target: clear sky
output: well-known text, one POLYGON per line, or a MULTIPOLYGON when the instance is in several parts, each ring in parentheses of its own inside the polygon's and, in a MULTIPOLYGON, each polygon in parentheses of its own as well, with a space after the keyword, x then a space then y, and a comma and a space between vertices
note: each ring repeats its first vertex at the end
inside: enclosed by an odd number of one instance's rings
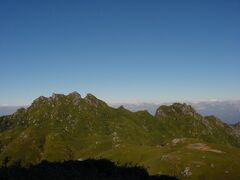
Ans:
POLYGON ((52 92, 67 93, 77 91, 84 95, 89 92, 108 102, 149 102, 218 99, 240 99, 240 0, 212 0, 190 1, 168 0, 164 1, 156 0, 75 0, 0 0, 0 104, 18 105, 30 104, 32 100, 41 95, 50 96, 52 92))

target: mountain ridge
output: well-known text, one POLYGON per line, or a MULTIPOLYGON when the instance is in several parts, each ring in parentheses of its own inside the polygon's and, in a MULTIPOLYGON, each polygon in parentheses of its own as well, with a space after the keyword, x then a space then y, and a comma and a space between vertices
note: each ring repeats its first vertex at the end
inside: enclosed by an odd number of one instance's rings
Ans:
MULTIPOLYGON (((197 102, 193 101, 188 101, 184 102, 195 108, 201 115, 206 116, 214 115, 217 117, 221 119, 225 122, 229 124, 233 124, 239 122, 240 116, 240 101, 238 100, 226 100, 224 101, 201 101, 197 102)), ((175 102, 157 103, 149 103, 145 102, 147 103, 140 103, 136 104, 132 103, 123 103, 122 105, 126 108, 134 112, 141 110, 148 110, 151 114, 155 114, 157 108, 162 105, 170 105, 174 103, 175 102)), ((113 107, 117 107, 121 104, 113 104, 115 103, 111 104, 113 107)))
MULTIPOLYGON (((178 148, 183 148, 195 154, 202 153, 200 148, 196 153, 191 144, 201 144, 197 146, 203 147, 205 153, 221 152, 218 156, 222 156, 223 152, 238 152, 237 148, 240 147, 239 129, 225 123, 213 116, 204 117, 199 114, 190 106, 186 104, 175 103, 169 106, 160 106, 157 110, 155 115, 151 115, 148 111, 131 112, 123 107, 113 108, 103 101, 98 99, 94 95, 88 94, 83 98, 78 92, 74 92, 67 95, 59 94, 54 94, 49 97, 40 96, 27 108, 22 108, 12 115, 0 117, 0 164, 8 160, 8 165, 20 162, 22 166, 26 166, 30 164, 37 164, 44 160, 53 161, 75 160, 84 158, 98 158, 103 157, 116 161, 120 160, 123 164, 130 161, 136 162, 140 162, 151 167, 149 171, 156 174, 155 160, 150 165, 148 159, 144 160, 146 156, 152 155, 156 153, 147 154, 147 152, 163 153, 178 148), (129 155, 135 151, 136 155, 129 155), (216 149, 210 148, 211 146, 216 147, 216 149)), ((169 173, 169 169, 165 169, 165 174, 169 173)), ((176 170, 179 176, 181 176, 180 170, 176 170)), ((167 159, 171 161, 170 154, 167 159)))

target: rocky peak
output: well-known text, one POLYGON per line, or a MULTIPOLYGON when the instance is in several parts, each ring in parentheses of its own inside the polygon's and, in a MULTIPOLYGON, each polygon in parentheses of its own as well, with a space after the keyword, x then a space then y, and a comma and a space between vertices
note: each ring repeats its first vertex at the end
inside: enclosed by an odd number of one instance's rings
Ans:
POLYGON ((68 96, 81 99, 81 95, 76 91, 73 92, 68 94, 68 96))
POLYGON ((65 96, 64 94, 60 94, 52 93, 52 96, 50 98, 57 101, 62 97, 66 97, 65 96))
POLYGON ((80 94, 77 92, 75 91, 73 92, 69 94, 68 93, 68 97, 72 99, 74 104, 77 105, 80 101, 82 99, 80 94))
POLYGON ((175 110, 181 112, 179 113, 188 114, 192 114, 197 112, 191 107, 192 106, 185 104, 187 103, 180 104, 182 103, 174 103, 172 106, 175 110))
POLYGON ((99 103, 97 98, 93 95, 89 93, 88 93, 84 99, 87 101, 85 102, 88 102, 90 104, 97 105, 99 103))
POLYGON ((82 98, 80 94, 77 92, 75 91, 69 94, 68 95, 68 96, 72 101, 74 104, 74 105, 78 105, 82 98))
POLYGON ((185 103, 181 104, 183 103, 175 103, 169 106, 165 105, 159 107, 156 112, 156 116, 159 116, 164 117, 170 115, 168 114, 172 114, 179 115, 177 114, 184 115, 188 115, 193 116, 197 114, 195 110, 189 105, 188 105, 185 103))
POLYGON ((96 100, 97 98, 93 95, 90 93, 88 93, 85 98, 85 99, 89 99, 96 100))
POLYGON ((42 102, 46 101, 48 98, 43 96, 41 96, 39 97, 33 101, 32 105, 35 105, 42 102))
POLYGON ((89 93, 88 93, 85 98, 84 98, 87 103, 92 105, 96 107, 100 105, 106 105, 106 103, 98 99, 93 95, 89 93))
MULTIPOLYGON (((67 100, 67 96, 66 96, 63 94, 52 93, 52 96, 48 97, 41 96, 34 100, 31 106, 29 107, 38 107, 39 105, 43 105, 47 103, 48 105, 55 104, 55 103, 60 104, 65 100, 67 100)), ((81 98, 80 94, 76 93, 78 92, 72 92, 74 93, 70 93, 69 96, 74 98, 75 99, 81 98)))

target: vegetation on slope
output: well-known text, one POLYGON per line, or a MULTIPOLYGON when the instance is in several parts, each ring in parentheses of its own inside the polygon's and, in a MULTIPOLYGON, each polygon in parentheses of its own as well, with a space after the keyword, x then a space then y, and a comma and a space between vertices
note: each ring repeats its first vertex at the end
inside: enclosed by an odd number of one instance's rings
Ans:
MULTIPOLYGON (((90 158, 106 158, 123 163, 130 162, 140 163, 152 174, 165 174, 176 175, 179 177, 197 177, 206 173, 211 176, 208 168, 209 163, 220 164, 219 167, 211 170, 215 176, 221 169, 221 172, 228 175, 225 171, 233 172, 231 177, 235 176, 238 172, 234 170, 226 170, 225 163, 235 162, 234 154, 238 154, 240 142, 239 131, 236 127, 228 125, 213 116, 207 117, 203 117, 195 111, 192 107, 185 104, 176 103, 170 106, 162 106, 158 108, 154 117, 146 111, 132 112, 123 107, 115 108, 110 107, 104 102, 89 94, 84 99, 76 91, 66 96, 61 94, 54 94, 50 97, 40 97, 34 101, 30 107, 26 109, 22 108, 12 115, 0 117, 0 164, 6 163, 9 167, 19 161, 21 166, 27 166, 30 164, 37 164, 44 160, 53 161, 60 161, 90 158), (195 167, 192 163, 193 159, 201 164, 200 167, 195 167), (216 151, 202 151, 207 148, 216 149, 216 151), (203 156, 207 156, 207 159, 202 159, 203 156), (198 146, 198 148, 190 148, 193 146, 198 146)), ((238 167, 239 163, 232 165, 238 167)))

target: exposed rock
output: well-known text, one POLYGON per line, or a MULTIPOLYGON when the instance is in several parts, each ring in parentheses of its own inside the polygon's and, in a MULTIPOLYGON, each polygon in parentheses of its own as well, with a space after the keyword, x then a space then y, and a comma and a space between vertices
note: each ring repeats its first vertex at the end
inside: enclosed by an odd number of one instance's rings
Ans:
POLYGON ((54 101, 58 101, 62 96, 62 98, 66 96, 63 94, 59 94, 53 93, 51 97, 51 99, 56 100, 54 101))
POLYGON ((192 175, 192 172, 190 171, 190 167, 185 167, 185 168, 181 173, 184 177, 188 177, 192 175))
POLYGON ((161 117, 165 117, 169 115, 167 114, 172 114, 179 115, 177 114, 186 115, 197 117, 201 117, 191 106, 186 104, 187 103, 180 104, 182 103, 175 103, 169 106, 165 105, 160 106, 157 110, 155 116, 161 117))
POLYGON ((168 160, 169 158, 169 156, 167 155, 162 155, 160 159, 163 160, 168 160))
POLYGON ((82 99, 80 94, 77 92, 75 91, 73 92, 69 94, 68 93, 68 97, 72 98, 73 100, 74 105, 78 105, 81 99, 82 99))
POLYGON ((48 98, 43 96, 41 96, 39 97, 33 101, 32 105, 34 106, 35 105, 39 103, 40 102, 44 102, 42 101, 48 100, 48 98))
POLYGON ((176 145, 176 144, 184 142, 185 138, 176 138, 172 140, 172 145, 176 145))
POLYGON ((98 99, 93 95, 89 93, 88 93, 86 97, 84 98, 86 102, 96 107, 97 107, 101 105, 107 106, 108 105, 104 102, 98 99))
POLYGON ((118 136, 117 132, 113 132, 112 134, 113 138, 112 139, 112 143, 116 145, 117 144, 120 142, 120 138, 118 136))
POLYGON ((166 117, 167 116, 163 109, 159 108, 156 112, 156 116, 162 117, 166 117))
POLYGON ((210 165, 211 168, 214 168, 214 164, 212 162, 210 165))

